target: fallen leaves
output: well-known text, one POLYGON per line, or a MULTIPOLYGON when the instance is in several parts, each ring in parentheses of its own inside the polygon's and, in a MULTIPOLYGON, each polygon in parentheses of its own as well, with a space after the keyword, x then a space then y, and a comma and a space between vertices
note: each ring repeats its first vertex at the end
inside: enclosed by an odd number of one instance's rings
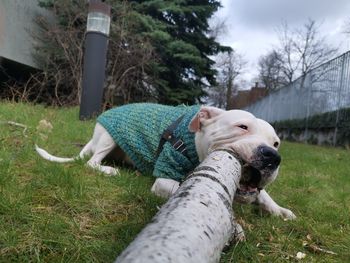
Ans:
POLYGON ((309 251, 313 253, 323 253, 333 255, 337 255, 337 253, 333 252, 333 251, 322 248, 314 244, 305 244, 304 247, 309 251))
POLYGON ((306 237, 307 240, 304 240, 302 244, 304 248, 308 250, 310 252, 315 253, 313 254, 322 253, 332 255, 337 255, 337 253, 333 252, 333 251, 322 248, 318 245, 315 244, 315 242, 313 242, 312 237, 309 233, 306 237))
POLYGON ((245 219, 244 221, 242 217, 240 217, 236 219, 237 223, 239 223, 242 227, 243 229, 247 229, 248 231, 252 231, 254 227, 253 224, 251 224, 245 221, 245 219))

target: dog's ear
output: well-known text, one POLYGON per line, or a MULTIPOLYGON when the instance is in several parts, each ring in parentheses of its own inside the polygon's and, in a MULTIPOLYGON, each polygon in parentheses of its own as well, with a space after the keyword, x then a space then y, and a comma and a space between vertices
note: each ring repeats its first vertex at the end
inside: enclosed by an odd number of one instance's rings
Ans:
POLYGON ((204 120, 207 120, 212 118, 221 114, 225 111, 215 107, 205 106, 203 106, 196 115, 191 121, 189 125, 189 130, 192 132, 196 132, 201 130, 201 125, 204 120))

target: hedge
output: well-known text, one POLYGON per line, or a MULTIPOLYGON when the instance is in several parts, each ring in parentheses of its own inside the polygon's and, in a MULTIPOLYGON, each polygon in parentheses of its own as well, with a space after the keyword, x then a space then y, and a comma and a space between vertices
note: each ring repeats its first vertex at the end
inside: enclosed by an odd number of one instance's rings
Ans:
POLYGON ((303 130, 307 128, 312 130, 319 131, 334 130, 337 126, 337 136, 336 145, 345 145, 349 143, 350 137, 350 108, 343 108, 343 109, 316 115, 306 118, 289 120, 279 121, 272 124, 276 130, 283 130, 287 129, 294 133, 299 133, 303 130), (339 112, 338 118, 338 122, 336 121, 338 112, 339 112))

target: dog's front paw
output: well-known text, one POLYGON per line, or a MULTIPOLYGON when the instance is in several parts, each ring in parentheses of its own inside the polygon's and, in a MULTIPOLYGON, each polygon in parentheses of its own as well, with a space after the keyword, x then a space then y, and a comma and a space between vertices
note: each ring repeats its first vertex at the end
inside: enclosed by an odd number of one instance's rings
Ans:
POLYGON ((116 168, 110 167, 108 166, 104 166, 102 170, 102 172, 109 176, 114 176, 119 175, 119 170, 116 168))
POLYGON ((267 209, 263 209, 265 210, 271 214, 271 215, 278 216, 284 219, 288 220, 292 220, 296 219, 296 216, 291 210, 278 206, 274 207, 270 207, 267 209))
POLYGON ((179 187, 179 182, 176 181, 171 179, 163 178, 157 178, 151 189, 151 193, 152 192, 157 196, 164 198, 168 198, 174 194, 176 192, 179 187))
POLYGON ((87 165, 90 167, 103 173, 106 175, 110 176, 114 176, 119 175, 119 171, 118 169, 113 167, 100 165, 101 164, 89 161, 88 163, 87 161, 87 165))
POLYGON ((290 210, 282 207, 280 207, 279 216, 280 216, 285 219, 289 220, 293 220, 296 219, 296 215, 290 210))

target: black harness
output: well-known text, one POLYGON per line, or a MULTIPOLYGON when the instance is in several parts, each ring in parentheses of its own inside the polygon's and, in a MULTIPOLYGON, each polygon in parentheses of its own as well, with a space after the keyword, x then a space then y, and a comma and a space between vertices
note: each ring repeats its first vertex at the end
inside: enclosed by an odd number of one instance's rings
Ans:
POLYGON ((165 142, 169 142, 175 150, 181 153, 186 156, 187 155, 185 143, 179 138, 175 137, 174 132, 176 128, 182 120, 184 118, 184 114, 177 119, 169 126, 164 130, 161 136, 157 150, 156 156, 158 159, 159 154, 162 152, 165 142))

